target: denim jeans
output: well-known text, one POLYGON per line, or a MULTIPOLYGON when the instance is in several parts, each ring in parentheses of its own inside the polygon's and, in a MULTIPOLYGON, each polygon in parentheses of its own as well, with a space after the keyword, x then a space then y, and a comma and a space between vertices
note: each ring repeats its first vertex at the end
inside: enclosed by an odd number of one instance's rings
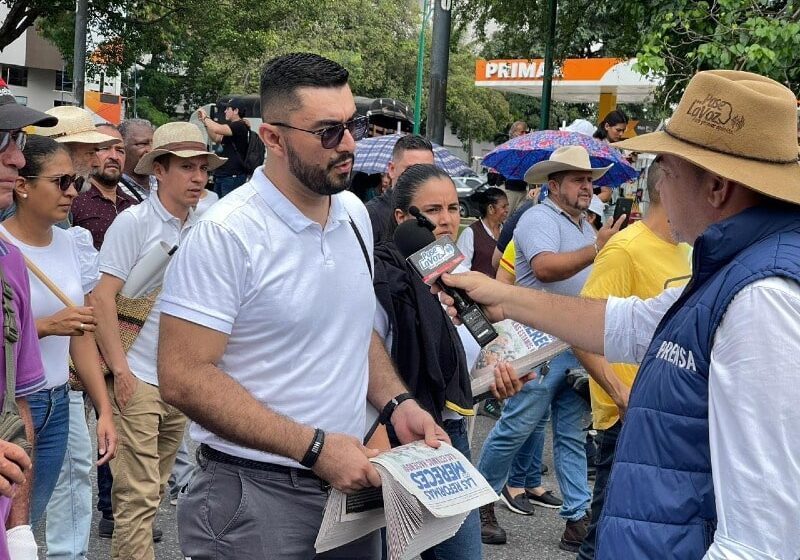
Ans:
POLYGON ((93 462, 92 444, 85 416, 83 392, 69 391, 69 430, 67 450, 56 485, 46 509, 47 515, 46 527, 47 559, 55 559, 84 560, 87 552, 91 523, 91 498, 92 490, 90 475, 93 462))
MULTIPOLYGON (((480 560, 482 556, 482 544, 480 534, 480 521, 477 509, 473 509, 469 514, 464 522, 454 536, 425 551, 420 555, 423 560, 480 560)), ((464 455, 471 462, 471 455, 467 433, 467 423, 465 419, 460 420, 447 420, 443 422, 445 430, 450 438, 452 446, 464 455)))
POLYGON ((69 407, 68 386, 65 384, 54 388, 41 390, 32 394, 27 397, 32 417, 35 436, 34 451, 34 476, 31 500, 30 517, 32 526, 37 525, 43 515, 59 476, 64 460, 68 440, 70 411, 69 407))
POLYGON ((591 505, 592 521, 589 526, 587 534, 582 544, 577 557, 578 560, 593 560, 595 556, 596 546, 597 529, 601 516, 605 497, 605 493, 614 459, 616 445, 622 426, 622 422, 618 422, 606 430, 598 431, 596 439, 598 450, 595 464, 597 469, 595 483, 591 505))
POLYGON ((222 198, 240 186, 247 182, 248 178, 244 173, 240 175, 230 176, 214 176, 214 189, 220 198, 222 198))
POLYGON ((573 353, 566 351, 551 361, 548 374, 525 384, 521 392, 508 400, 503 409, 501 417, 491 431, 484 444, 478 469, 498 494, 507 480, 514 457, 551 409, 553 432, 554 468, 564 502, 559 515, 568 520, 581 519, 589 508, 591 496, 588 483, 582 419, 588 408, 586 403, 565 381, 567 370, 580 366, 573 353))
POLYGON ((189 455, 185 437, 182 441, 177 453, 175 462, 168 483, 170 496, 175 497, 179 494, 180 490, 188 484, 196 467, 194 461, 189 455))
POLYGON ((549 410, 542 419, 515 456, 510 469, 508 479, 508 486, 515 488, 527 488, 531 489, 541 487, 543 454, 545 435, 545 429, 550 417, 549 410))

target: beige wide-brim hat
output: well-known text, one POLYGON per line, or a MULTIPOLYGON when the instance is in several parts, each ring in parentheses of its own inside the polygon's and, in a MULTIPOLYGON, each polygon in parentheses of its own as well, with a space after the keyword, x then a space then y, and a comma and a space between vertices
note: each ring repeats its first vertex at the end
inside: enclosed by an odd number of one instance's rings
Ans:
POLYGON ((100 147, 111 145, 120 142, 118 138, 101 132, 97 130, 90 112, 79 107, 71 106, 58 106, 50 109, 45 113, 58 119, 57 125, 50 127, 33 127, 32 134, 49 137, 60 143, 82 143, 96 145, 100 147))
POLYGON ((162 155, 171 154, 181 158, 190 158, 198 156, 208 156, 208 170, 212 171, 225 163, 228 158, 221 158, 214 153, 208 151, 202 133, 196 125, 186 122, 171 122, 158 127, 155 131, 153 137, 153 149, 142 157, 134 169, 135 173, 141 175, 149 175, 153 173, 153 160, 162 155))
POLYGON ((797 100, 791 90, 774 80, 752 73, 727 70, 711 70, 697 73, 689 82, 679 104, 664 131, 646 134, 616 143, 615 147, 641 152, 673 155, 686 160, 714 174, 741 184, 766 195, 795 204, 800 204, 800 164, 798 160, 797 129, 797 100))
POLYGON ((529 168, 525 174, 524 180, 529 184, 543 184, 548 182, 548 177, 553 174, 564 171, 584 171, 592 173, 592 181, 596 181, 604 175, 613 165, 593 169, 591 165, 589 154, 583 146, 564 146, 553 151, 548 160, 542 161, 529 168))

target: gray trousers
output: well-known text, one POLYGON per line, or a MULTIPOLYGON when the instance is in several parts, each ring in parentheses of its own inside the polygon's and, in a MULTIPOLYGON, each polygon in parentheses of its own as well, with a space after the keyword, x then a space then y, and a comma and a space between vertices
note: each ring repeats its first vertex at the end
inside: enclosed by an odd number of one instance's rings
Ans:
POLYGON ((381 533, 376 532, 338 549, 317 555, 313 547, 321 524, 328 493, 319 479, 300 476, 294 471, 290 473, 277 473, 234 466, 210 460, 198 453, 198 467, 186 491, 179 496, 177 514, 180 546, 183 555, 195 560, 381 560, 381 533))

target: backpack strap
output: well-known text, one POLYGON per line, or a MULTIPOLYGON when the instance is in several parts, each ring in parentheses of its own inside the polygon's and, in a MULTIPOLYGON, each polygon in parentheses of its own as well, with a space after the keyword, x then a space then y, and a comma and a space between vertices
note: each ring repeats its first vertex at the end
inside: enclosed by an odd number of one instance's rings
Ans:
POLYGON ((371 278, 373 278, 373 272, 372 265, 369 254, 362 236, 351 216, 349 222, 356 236, 360 246, 368 268, 371 278))
POLYGON ((3 331, 5 358, 6 387, 2 409, 2 413, 18 412, 15 400, 16 374, 16 361, 14 355, 14 346, 19 338, 16 317, 12 304, 14 297, 14 293, 12 288, 5 278, 2 266, 0 266, 0 283, 2 287, 0 298, 2 302, 2 310, 4 322, 3 331))

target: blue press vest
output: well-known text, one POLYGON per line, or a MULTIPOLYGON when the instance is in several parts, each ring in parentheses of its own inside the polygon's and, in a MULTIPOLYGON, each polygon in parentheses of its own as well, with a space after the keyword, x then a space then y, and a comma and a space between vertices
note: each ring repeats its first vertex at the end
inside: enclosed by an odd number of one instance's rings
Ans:
POLYGON ((780 276, 800 281, 800 211, 761 207, 755 207, 709 227, 695 243, 692 280, 681 297, 663 318, 654 335, 634 384, 627 413, 617 448, 597 537, 597 560, 700 560, 712 543, 716 524, 715 500, 711 472, 708 413, 708 383, 710 356, 715 332, 731 300, 746 285, 765 277, 780 276))

